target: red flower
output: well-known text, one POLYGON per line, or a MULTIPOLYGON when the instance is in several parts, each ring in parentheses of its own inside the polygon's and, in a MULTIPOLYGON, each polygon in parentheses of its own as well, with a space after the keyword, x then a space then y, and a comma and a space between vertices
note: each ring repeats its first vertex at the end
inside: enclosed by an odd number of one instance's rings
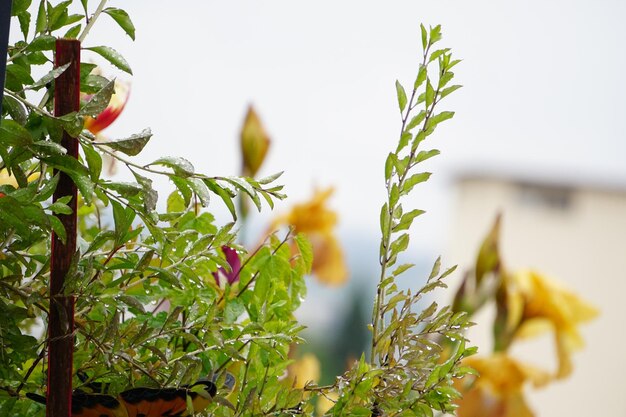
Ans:
POLYGON ((225 245, 221 247, 221 248, 226 258, 226 260, 230 267, 230 271, 228 271, 224 268, 220 267, 217 271, 213 273, 214 278, 216 282, 219 286, 223 286, 227 281, 230 286, 239 280, 239 275, 241 268, 241 261, 239 256, 237 252, 232 248, 225 245))

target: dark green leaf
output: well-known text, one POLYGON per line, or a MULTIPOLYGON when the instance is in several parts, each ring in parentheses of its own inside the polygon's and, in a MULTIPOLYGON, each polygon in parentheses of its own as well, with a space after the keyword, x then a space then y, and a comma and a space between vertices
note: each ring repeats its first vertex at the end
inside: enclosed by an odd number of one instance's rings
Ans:
POLYGON ((12 16, 16 16, 21 13, 25 12, 29 7, 31 4, 31 0, 12 0, 12 8, 11 10, 12 16))
POLYGON ((94 47, 84 48, 90 50, 97 53, 114 65, 120 69, 132 75, 132 71, 129 65, 125 59, 116 51, 114 49, 107 46, 98 46, 94 47))
POLYGON ((71 28, 65 33, 64 38, 71 39, 76 39, 80 33, 80 32, 82 28, 82 24, 77 24, 71 28))
POLYGON ((234 220, 236 220, 237 216, 235 206, 232 200, 232 197, 230 193, 219 185, 213 180, 209 179, 203 180, 210 190, 219 196, 223 201, 229 210, 234 220))
POLYGON ((46 74, 40 79, 31 85, 29 88, 35 90, 42 87, 51 82, 63 73, 70 66, 70 62, 66 64, 61 66, 53 69, 46 74))
POLYGON ((189 185, 200 200, 203 207, 208 207, 210 200, 210 193, 208 188, 202 180, 195 178, 189 178, 189 185))
POLYGON ((84 104, 78 113, 78 114, 82 116, 86 116, 97 117, 102 111, 106 109, 108 105, 115 90, 115 79, 108 81, 108 84, 90 98, 89 101, 84 104))
POLYGON ((0 126, 0 144, 7 146, 26 146, 33 142, 29 132, 17 122, 12 120, 3 120, 0 126))
POLYGON ((85 155, 86 160, 88 165, 91 179, 96 183, 98 182, 102 169, 102 158, 100 154, 94 148, 91 144, 86 144, 81 141, 81 146, 85 155))
MULTIPOLYGON (((130 156, 134 156, 140 153, 148 142, 152 136, 151 130, 148 128, 137 134, 134 134, 127 138, 105 142, 101 142, 100 145, 104 145, 130 156)), ((191 169, 191 173, 189 175, 193 174, 193 166, 190 167, 185 165, 185 169, 191 169)), ((160 163, 163 165, 172 166, 167 163, 160 163)), ((156 161, 151 164, 157 164, 157 161, 156 161)))
POLYGON ((43 51, 54 50, 55 46, 56 38, 50 35, 40 35, 34 39, 27 47, 27 51, 33 52, 38 51, 43 51))
POLYGON ((52 229, 56 235, 61 241, 64 245, 66 242, 67 237, 65 228, 63 224, 56 216, 52 215, 48 215, 48 220, 50 223, 52 229))
POLYGON ((145 166, 148 167, 154 165, 159 165, 166 166, 173 169, 176 174, 185 177, 190 176, 194 174, 194 168, 192 164, 187 160, 183 158, 179 157, 173 157, 167 156, 158 159, 155 161, 145 166))
POLYGON ((46 208, 56 214, 63 214, 67 215, 72 214, 72 210, 68 205, 61 203, 57 201, 46 208))
POLYGON ((14 121, 18 122, 21 125, 25 125, 27 121, 27 114, 25 109, 21 103, 17 100, 10 96, 5 96, 4 99, 3 106, 14 121))
POLYGON ((41 0, 39 5, 36 23, 35 32, 38 33, 42 33, 46 30, 47 26, 46 2, 45 0, 41 0))
POLYGON ((30 26, 31 16, 31 15, 28 11, 24 11, 20 13, 17 15, 20 24, 20 28, 25 40, 28 38, 28 34, 30 26))
POLYGON ((108 8, 103 11, 111 16, 125 32, 132 40, 135 40, 135 28, 127 12, 121 9, 115 8, 108 8))

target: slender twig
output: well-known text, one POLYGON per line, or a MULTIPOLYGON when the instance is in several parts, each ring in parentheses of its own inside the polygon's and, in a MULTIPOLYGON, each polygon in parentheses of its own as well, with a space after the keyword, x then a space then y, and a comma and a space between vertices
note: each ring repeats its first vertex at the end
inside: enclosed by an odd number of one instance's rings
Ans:
POLYGON ((102 12, 107 2, 107 0, 101 0, 96 10, 89 20, 83 31, 78 38, 78 40, 82 43, 94 24, 97 19, 102 12))

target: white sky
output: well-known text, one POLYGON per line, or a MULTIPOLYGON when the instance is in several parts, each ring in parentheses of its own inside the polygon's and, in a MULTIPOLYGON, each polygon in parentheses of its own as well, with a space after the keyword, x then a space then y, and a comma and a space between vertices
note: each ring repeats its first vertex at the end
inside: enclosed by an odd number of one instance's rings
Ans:
POLYGON ((408 204, 427 209, 429 214, 417 223, 420 246, 432 244, 431 251, 440 253, 445 241, 445 228, 449 199, 447 181, 452 173, 465 167, 492 168, 579 177, 586 176, 626 184, 626 117, 626 86, 622 74, 626 63, 623 42, 626 38, 625 4, 618 1, 399 1, 389 2, 359 1, 195 1, 177 2, 157 0, 110 3, 128 10, 137 28, 137 41, 132 43, 105 15, 84 45, 110 44, 123 53, 133 68, 132 97, 122 117, 106 134, 123 136, 150 126, 155 135, 147 150, 145 160, 169 153, 189 158, 199 171, 219 176, 238 173, 238 134, 247 104, 254 103, 274 141, 261 175, 286 170, 283 181, 292 202, 308 198, 314 185, 337 187, 333 203, 340 213, 342 236, 369 235, 376 238, 379 208, 383 198, 382 167, 386 154, 396 143, 399 121, 393 84, 396 78, 408 87, 413 82, 420 52, 419 23, 444 25, 441 46, 450 47, 463 62, 456 68, 456 81, 466 86, 452 95, 442 107, 457 112, 456 117, 442 125, 428 144, 440 148, 443 154, 425 167, 436 174, 408 204))

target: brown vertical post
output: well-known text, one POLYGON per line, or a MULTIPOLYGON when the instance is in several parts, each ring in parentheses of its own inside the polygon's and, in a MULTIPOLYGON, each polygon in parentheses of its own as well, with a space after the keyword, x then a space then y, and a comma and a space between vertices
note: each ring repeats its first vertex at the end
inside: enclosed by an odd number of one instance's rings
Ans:
MULTIPOLYGON (((70 266, 72 257, 76 251, 77 205, 77 188, 69 176, 61 171, 59 182, 53 197, 54 202, 61 197, 72 196, 69 205, 72 210, 72 215, 58 215, 66 230, 67 239, 65 245, 53 232, 51 251, 50 294, 50 311, 48 327, 49 342, 48 347, 48 381, 46 417, 71 417, 72 379, 72 368, 74 341, 73 333, 74 327, 74 297, 63 294, 64 281, 70 266)), ((71 63, 69 67, 55 80, 54 113, 57 117, 79 110, 80 100, 80 44, 79 40, 57 39, 56 44, 55 67, 71 63)), ((63 131, 62 145, 67 151, 67 156, 78 158, 78 141, 63 131)))

